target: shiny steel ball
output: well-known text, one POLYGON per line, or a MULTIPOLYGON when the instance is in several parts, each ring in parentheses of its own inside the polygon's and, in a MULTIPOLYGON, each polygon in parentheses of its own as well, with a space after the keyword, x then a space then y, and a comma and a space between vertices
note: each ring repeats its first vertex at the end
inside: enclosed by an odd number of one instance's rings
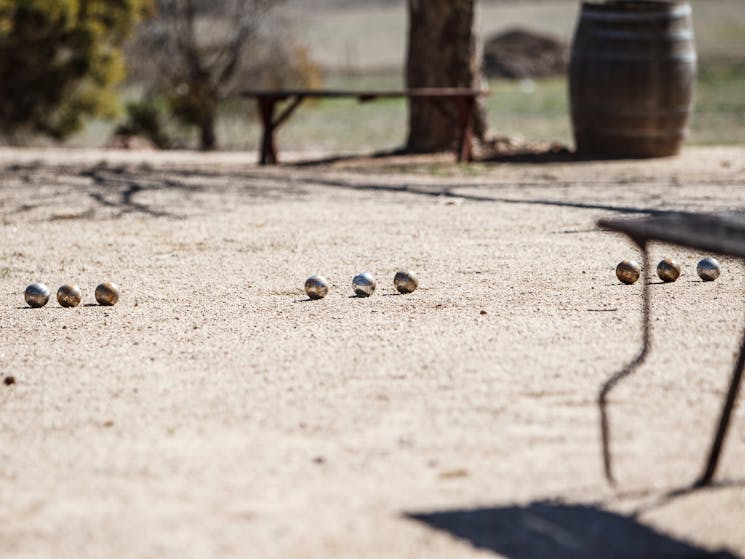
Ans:
POLYGON ((30 307, 37 308, 43 307, 49 301, 50 295, 50 291, 47 286, 41 283, 33 283, 27 287, 24 293, 24 297, 26 302, 30 307))
POLYGON ((74 307, 80 304, 82 297, 81 291, 77 286, 67 284, 60 287, 57 292, 57 299, 60 305, 64 307, 74 307))
POLYGON ((355 276, 352 281, 354 292, 358 297, 368 297, 372 295, 376 288, 376 283, 374 277, 368 271, 355 276))
POLYGON ((697 272, 700 278, 705 281, 713 281, 717 279, 721 272, 721 266, 717 259, 710 257, 706 257, 699 261, 697 268, 697 272))
POLYGON ((665 282, 673 282, 677 280, 681 272, 681 268, 673 259, 665 258, 658 263, 657 270, 657 274, 659 278, 665 282))
POLYGON ((118 302, 120 293, 117 285, 111 282, 105 282, 98 285, 95 290, 95 298, 99 305, 106 306, 113 306, 118 302))
POLYGON ((411 293, 418 288, 418 280, 412 273, 405 271, 398 271, 394 277, 394 285, 398 292, 404 294, 411 293))
POLYGON ((615 272, 618 280, 625 284, 631 285, 638 281, 641 273, 641 265, 635 261, 623 260, 617 266, 615 272))
POLYGON ((328 293, 329 289, 328 282, 322 276, 316 275, 311 275, 305 282, 304 288, 306 293, 309 298, 315 300, 324 298, 328 293))

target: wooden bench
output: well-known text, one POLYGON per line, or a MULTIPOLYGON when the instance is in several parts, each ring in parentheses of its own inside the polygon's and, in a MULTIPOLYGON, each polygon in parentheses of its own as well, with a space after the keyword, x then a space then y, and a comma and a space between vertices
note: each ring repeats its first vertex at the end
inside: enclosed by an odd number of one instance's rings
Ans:
POLYGON ((456 161, 472 161, 472 144, 474 113, 476 100, 479 96, 487 95, 487 91, 465 88, 418 88, 416 89, 359 91, 349 90, 323 90, 305 89, 283 90, 248 90, 240 92, 242 97, 256 99, 263 128, 263 132, 259 152, 259 161, 261 165, 277 164, 278 154, 275 132, 291 115, 303 100, 315 98, 355 98, 360 102, 368 102, 376 99, 391 98, 430 99, 440 111, 452 118, 459 131, 459 140, 456 146, 456 161), (275 115, 278 103, 289 101, 280 113, 275 115))

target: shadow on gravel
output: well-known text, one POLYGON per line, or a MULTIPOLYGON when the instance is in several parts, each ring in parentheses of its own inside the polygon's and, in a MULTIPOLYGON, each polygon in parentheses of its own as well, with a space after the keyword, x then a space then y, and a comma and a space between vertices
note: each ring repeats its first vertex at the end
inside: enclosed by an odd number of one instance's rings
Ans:
MULTIPOLYGON (((20 203, 14 208, 5 208, 7 214, 29 212, 40 207, 66 206, 59 201, 70 192, 86 194, 97 207, 109 209, 115 218, 130 214, 180 219, 187 215, 177 209, 200 205, 193 197, 199 194, 214 194, 229 190, 242 196, 266 199, 308 195, 309 187, 317 186, 349 190, 396 193, 472 202, 529 205, 606 211, 619 214, 640 215, 660 215, 674 213, 659 207, 605 204, 539 197, 515 197, 457 192, 453 191, 457 184, 437 182, 419 182, 412 184, 404 178, 393 184, 377 180, 372 175, 361 175, 349 180, 314 170, 302 174, 301 169, 346 158, 341 157, 271 168, 220 170, 178 167, 158 169, 140 166, 122 166, 94 165, 81 168, 59 166, 13 165, 4 169, 6 179, 32 183, 41 181, 50 184, 59 184, 60 190, 50 199, 39 199, 31 203, 20 203), (152 192, 168 193, 169 198, 158 203, 146 202, 152 192), (294 167, 298 171, 289 177, 283 169, 294 167)), ((555 187, 583 184, 581 180, 520 183, 520 186, 555 187)), ((54 216, 50 219, 94 219, 93 211, 86 211, 54 216)), ((572 155, 555 154, 545 161, 551 163, 554 159, 580 161, 572 155)), ((391 151, 374 155, 383 159, 397 152, 391 151)), ((479 188, 480 184, 467 184, 468 188, 479 188)), ((584 183, 597 184, 596 179, 584 183)), ((482 186, 494 186, 486 183, 482 186)))
MULTIPOLYGON (((616 156, 607 156, 587 154, 579 154, 563 146, 558 145, 544 149, 526 149, 517 148, 511 151, 499 153, 488 152, 476 157, 473 163, 480 164, 494 164, 507 163, 536 165, 556 163, 582 163, 612 161, 632 160, 637 161, 655 158, 632 158, 616 156)), ((386 149, 366 154, 334 155, 292 162, 283 164, 291 167, 304 168, 323 166, 335 163, 382 159, 400 156, 406 156, 427 155, 409 152, 403 146, 398 148, 386 149)), ((415 166, 421 163, 415 161, 409 165, 415 166)), ((449 152, 443 152, 449 156, 453 155, 449 152)))
POLYGON ((682 558, 736 559, 740 557, 724 550, 711 551, 665 534, 630 517, 605 510, 594 506, 561 504, 548 502, 536 502, 523 506, 453 510, 424 513, 409 513, 405 516, 469 542, 475 547, 494 552, 510 559, 639 559, 682 558))
POLYGON ((321 167, 342 162, 350 162, 367 159, 383 159, 398 156, 406 155, 407 151, 402 148, 392 148, 392 149, 376 151, 369 154, 359 155, 360 154, 344 155, 334 155, 288 163, 286 165, 290 167, 301 168, 306 168, 321 167))
POLYGON ((287 184, 287 180, 255 173, 210 171, 197 169, 171 168, 154 169, 140 165, 45 165, 33 163, 21 165, 11 165, 3 168, 3 178, 7 183, 40 184, 54 187, 52 194, 27 198, 12 205, 7 201, 2 209, 6 215, 27 214, 41 208, 64 208, 63 213, 55 213, 44 219, 49 221, 99 219, 98 209, 107 209, 107 218, 119 218, 129 214, 137 214, 157 218, 184 219, 190 210, 201 205, 198 195, 217 194, 227 190, 241 195, 259 199, 275 199, 289 195, 304 195, 305 191, 287 184), (72 208, 85 208, 76 212, 72 208), (154 199, 153 194, 163 194, 154 199), (83 200, 89 201, 88 208, 83 200))
POLYGON ((312 180, 313 183, 329 187, 356 190, 383 191, 388 192, 398 192, 425 196, 449 198, 475 202, 484 202, 564 207, 579 209, 596 210, 601 210, 624 214, 657 215, 665 215, 678 214, 682 212, 643 207, 585 203, 562 200, 555 200, 536 198, 505 198, 494 196, 485 196, 451 192, 448 187, 443 188, 441 184, 434 187, 423 185, 414 186, 406 185, 394 185, 367 183, 352 183, 338 180, 318 177, 312 180))
POLYGON ((135 200, 137 194, 149 191, 164 190, 179 190, 185 193, 199 192, 201 188, 181 182, 159 177, 152 178, 146 173, 142 173, 119 167, 114 168, 93 168, 82 171, 79 175, 89 177, 96 188, 89 191, 88 195, 100 205, 118 210, 118 216, 130 213, 138 213, 156 217, 165 217, 176 218, 181 217, 171 212, 154 208, 153 206, 135 200))
MULTIPOLYGON (((153 217, 181 218, 177 213, 142 202, 139 195, 155 191, 174 190, 185 196, 202 189, 179 181, 171 180, 164 176, 122 167, 112 167, 96 165, 79 168, 50 165, 48 166, 32 163, 27 165, 12 165, 3 169, 3 178, 9 183, 14 180, 28 184, 42 183, 46 185, 55 187, 55 192, 50 196, 19 204, 14 208, 6 208, 7 213, 14 214, 27 213, 42 207, 69 208, 81 206, 80 196, 86 196, 99 207, 111 209, 114 219, 129 214, 141 214, 153 217)), ((48 221, 95 219, 95 208, 88 208, 83 210, 51 215, 48 221)))

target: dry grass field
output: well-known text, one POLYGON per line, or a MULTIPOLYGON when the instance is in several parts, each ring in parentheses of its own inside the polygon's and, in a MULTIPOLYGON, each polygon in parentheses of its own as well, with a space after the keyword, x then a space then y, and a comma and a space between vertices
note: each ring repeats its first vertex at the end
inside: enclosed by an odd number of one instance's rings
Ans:
MULTIPOLYGON (((295 0, 288 4, 288 13, 303 22, 298 31, 310 47, 316 59, 325 67, 358 69, 397 68, 402 66, 405 52, 407 23, 405 2, 334 2, 316 1, 313 9, 309 10, 307 0, 295 0)), ((509 27, 518 26, 554 34, 568 42, 571 38, 579 11, 580 2, 573 0, 479 0, 477 4, 477 32, 482 38, 509 27)), ((716 56, 743 57, 745 53, 742 37, 745 32, 745 5, 740 0, 693 0, 694 22, 698 50, 705 59, 716 56)))

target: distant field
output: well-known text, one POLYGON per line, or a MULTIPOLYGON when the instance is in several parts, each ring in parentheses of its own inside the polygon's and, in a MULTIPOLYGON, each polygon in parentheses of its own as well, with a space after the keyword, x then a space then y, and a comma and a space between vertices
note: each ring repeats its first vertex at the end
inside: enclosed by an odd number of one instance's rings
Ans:
MULTIPOLYGON (((327 68, 325 82, 326 87, 373 88, 397 88, 402 86, 406 27, 405 3, 355 3, 346 8, 344 3, 314 0, 314 10, 308 10, 304 0, 291 0, 287 7, 289 21, 298 21, 298 40, 310 46, 316 60, 327 68)), ((700 66, 697 101, 690 144, 745 143, 745 0, 692 0, 700 66)), ((350 100, 327 100, 300 108, 278 134, 281 149, 333 151, 366 151, 396 147, 404 141, 406 130, 406 107, 402 100, 381 101, 360 105, 350 100)), ((499 80, 490 82, 491 95, 487 101, 490 126, 494 134, 572 144, 565 80, 536 81, 530 84, 499 80)), ((517 25, 549 32, 570 41, 580 3, 571 0, 497 2, 493 0, 479 3, 478 29, 482 37, 504 28, 517 25)), ((253 116, 253 106, 236 101, 225 107, 219 125, 219 136, 223 149, 256 149, 260 132, 253 116)), ((95 122, 68 144, 94 147, 103 144, 113 128, 111 124, 95 122)), ((178 131, 188 145, 191 141, 178 131)))
MULTIPOLYGON (((300 22, 297 37, 311 48, 316 60, 325 66, 338 69, 351 68, 363 68, 399 67, 403 64, 407 24, 405 2, 392 3, 368 2, 364 4, 354 3, 345 8, 339 8, 337 1, 333 8, 323 9, 324 2, 316 2, 316 9, 307 10, 307 0, 291 0, 288 6, 291 21, 300 22)), ((578 0, 529 0, 515 1, 481 0, 477 5, 477 32, 482 38, 508 27, 519 26, 547 32, 569 41, 573 33, 580 4, 578 0)), ((726 56, 745 56, 745 0, 692 0, 697 46, 702 58, 726 56)))

